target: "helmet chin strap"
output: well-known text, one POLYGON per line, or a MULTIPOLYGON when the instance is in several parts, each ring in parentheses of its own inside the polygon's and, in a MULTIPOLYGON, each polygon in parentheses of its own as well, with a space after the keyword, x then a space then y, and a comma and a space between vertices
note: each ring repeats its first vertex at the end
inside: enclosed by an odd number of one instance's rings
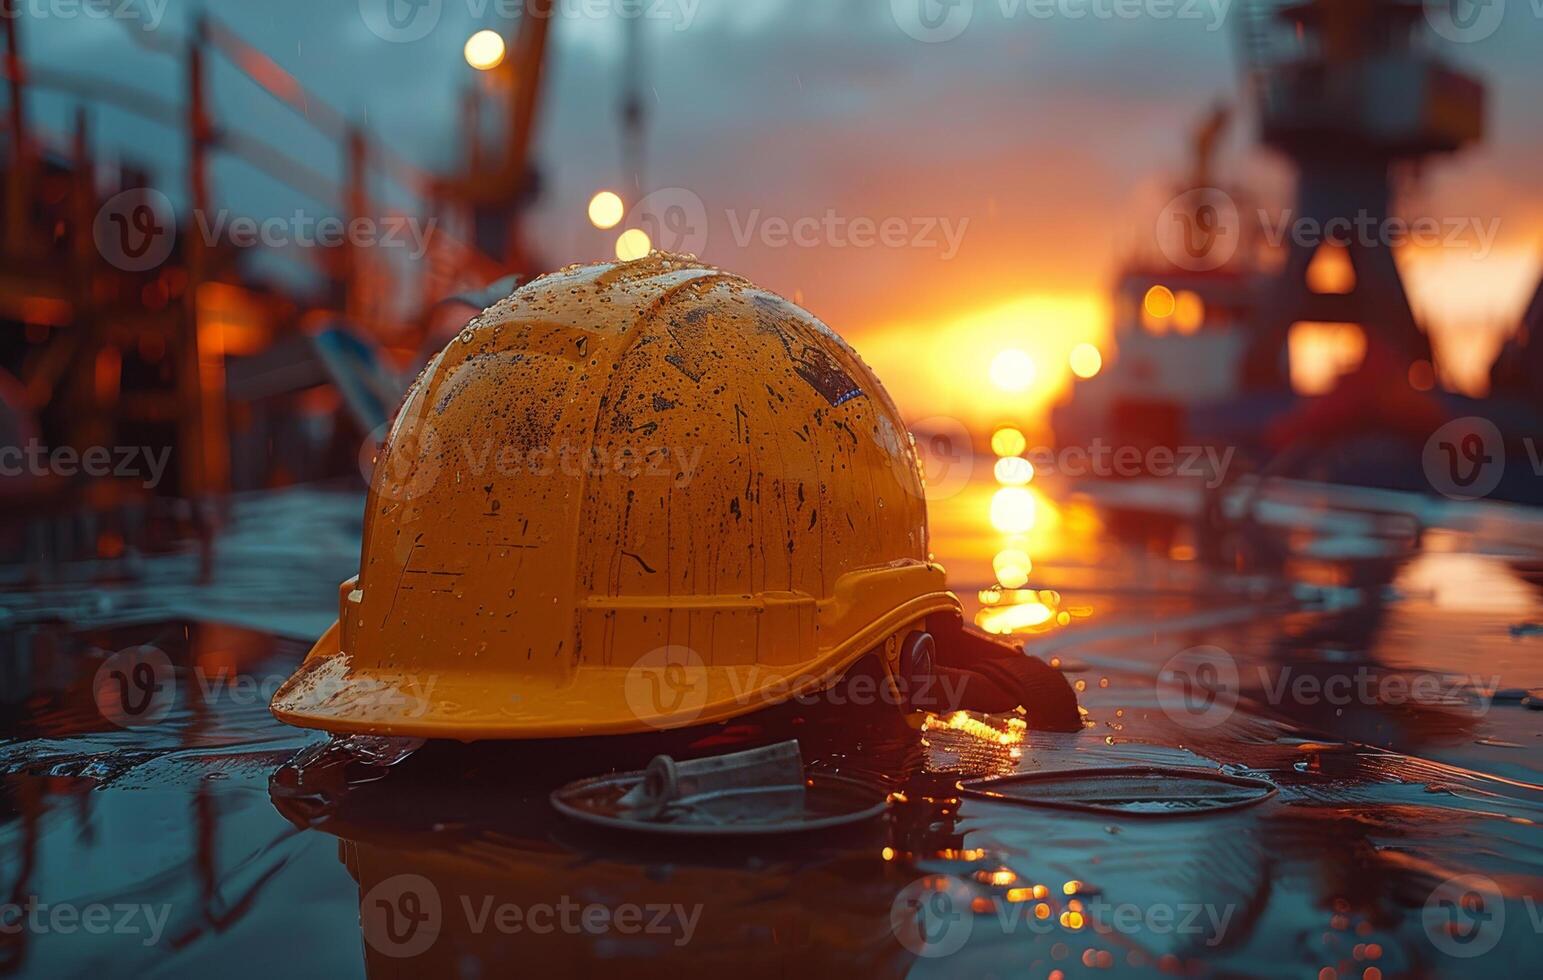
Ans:
POLYGON ((1063 674, 1038 658, 1028 655, 1020 646, 948 617, 931 617, 928 625, 937 641, 937 686, 953 703, 953 709, 995 713, 1024 708, 1030 729, 1073 732, 1083 729, 1076 693, 1063 674))

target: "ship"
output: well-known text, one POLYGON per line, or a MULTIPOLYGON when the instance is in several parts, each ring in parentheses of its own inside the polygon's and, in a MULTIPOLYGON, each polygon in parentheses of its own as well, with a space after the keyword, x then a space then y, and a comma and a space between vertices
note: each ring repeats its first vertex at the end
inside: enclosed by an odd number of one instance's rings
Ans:
POLYGON ((1210 112, 1194 132, 1191 166, 1152 225, 1151 247, 1138 249, 1114 276, 1111 348, 1101 372, 1075 383, 1051 416, 1058 444, 1231 448, 1248 471, 1378 488, 1464 495, 1463 475, 1499 457, 1512 462, 1471 496, 1543 504, 1543 481, 1535 471, 1536 438, 1543 430, 1543 282, 1495 362, 1487 395, 1475 397, 1447 389, 1439 357, 1410 305, 1388 235, 1350 230, 1391 228, 1401 176, 1479 143, 1484 138, 1485 90, 1482 80, 1453 65, 1435 43, 1421 0, 1256 0, 1236 8, 1243 87, 1262 144, 1291 163, 1296 175, 1295 201, 1284 214, 1304 228, 1345 229, 1338 237, 1286 234, 1267 226, 1249 191, 1218 178, 1211 157, 1232 116, 1224 106, 1210 112), (1455 479, 1441 477, 1446 455, 1455 479))

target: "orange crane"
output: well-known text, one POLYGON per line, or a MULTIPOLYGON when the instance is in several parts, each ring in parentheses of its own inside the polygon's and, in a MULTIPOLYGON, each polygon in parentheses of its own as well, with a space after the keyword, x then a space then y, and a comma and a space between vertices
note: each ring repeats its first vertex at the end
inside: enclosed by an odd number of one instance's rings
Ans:
MULTIPOLYGON (((349 329, 410 355, 426 333, 430 313, 443 297, 514 273, 529 274, 538 264, 520 239, 518 220, 538 187, 530 161, 552 13, 552 0, 532 0, 507 60, 493 78, 508 107, 502 150, 485 157, 474 129, 466 134, 470 151, 464 173, 446 176, 426 172, 372 137, 219 19, 200 15, 181 42, 127 32, 136 44, 182 63, 186 96, 180 104, 73 66, 63 69, 24 62, 16 0, 2 0, 8 99, 0 272, 0 367, 17 375, 25 409, 40 416, 46 442, 77 447, 149 439, 176 447, 177 494, 194 500, 221 494, 232 486, 232 411, 225 385, 231 357, 265 352, 322 320, 349 324, 349 329), (95 187, 88 112, 82 108, 68 151, 50 153, 25 113, 28 88, 52 91, 129 114, 176 133, 185 149, 187 181, 181 192, 191 214, 207 213, 214 199, 209 164, 214 153, 232 155, 348 219, 373 215, 372 178, 389 180, 423 202, 424 213, 453 208, 468 212, 477 242, 459 242, 443 224, 436 229, 409 303, 393 310, 384 304, 379 283, 396 278, 371 251, 349 245, 303 250, 333 290, 320 297, 250 288, 237 268, 241 250, 224 240, 207 241, 187 220, 165 261, 147 270, 125 270, 100 253, 92 230, 105 202, 95 187), (215 118, 207 89, 207 62, 217 55, 340 146, 347 164, 336 178, 319 172, 281 146, 241 131, 234 121, 215 118)), ((137 176, 124 186, 150 185, 147 176, 137 176)))

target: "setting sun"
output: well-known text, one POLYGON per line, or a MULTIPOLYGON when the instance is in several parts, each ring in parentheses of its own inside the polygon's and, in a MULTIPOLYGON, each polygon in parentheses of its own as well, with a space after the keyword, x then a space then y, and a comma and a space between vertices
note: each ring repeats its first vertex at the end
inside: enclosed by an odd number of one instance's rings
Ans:
POLYGON ((947 414, 984 436, 1009 418, 1022 432, 1035 432, 1044 422, 1046 408, 1062 395, 1073 377, 1068 360, 1071 350, 1082 342, 1099 342, 1106 336, 1108 309, 1103 298, 1090 294, 1041 295, 1026 296, 955 317, 906 323, 853 333, 852 341, 880 376, 908 416, 947 414), (1013 370, 1028 362, 1029 384, 1013 370), (998 373, 1018 387, 1008 390, 998 385, 998 373), (999 364, 1005 351, 1018 352, 999 364))
POLYGON ((1012 393, 1025 391, 1034 381, 1036 370, 1033 359, 1024 351, 1017 349, 1009 349, 1001 352, 994 358, 989 371, 993 383, 1002 390, 1012 393))

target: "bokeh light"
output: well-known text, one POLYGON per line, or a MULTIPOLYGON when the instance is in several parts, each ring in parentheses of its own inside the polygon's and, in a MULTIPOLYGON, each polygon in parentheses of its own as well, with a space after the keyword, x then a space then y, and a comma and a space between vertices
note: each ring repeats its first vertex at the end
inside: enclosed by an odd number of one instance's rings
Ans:
POLYGON ((464 47, 464 58, 470 66, 481 71, 487 71, 496 68, 503 62, 506 52, 506 46, 503 37, 496 31, 485 29, 474 33, 467 41, 464 47))
POLYGON ((648 234, 640 229, 629 229, 619 236, 616 245, 616 256, 623 261, 634 261, 649 256, 652 244, 648 234))
POLYGON ((606 230, 613 228, 622 221, 625 213, 625 206, 620 196, 608 190, 604 190, 595 194, 589 203, 588 210, 589 219, 596 228, 606 230))
POLYGON ((998 460, 994 467, 994 475, 999 484, 1006 486, 1022 486, 1033 480, 1034 470, 1032 463, 1027 459, 1017 456, 1007 456, 998 460))
POLYGON ((1035 521, 1035 499, 1028 489, 1021 487, 1005 487, 996 491, 992 498, 990 506, 990 519, 992 526, 1002 533, 1011 534, 1023 533, 1033 528, 1035 521))
POLYGON ((1194 334, 1202 327, 1205 317, 1205 303, 1198 293, 1188 290, 1181 290, 1174 296, 1173 325, 1178 333, 1186 335, 1194 334))
POLYGON ((1088 343, 1082 343, 1073 348, 1069 356, 1069 365, 1076 376, 1083 379, 1089 379, 1097 375, 1102 368, 1103 362, 1102 355, 1095 345, 1088 343))
POLYGON ((1003 457, 1020 455, 1026 447, 1026 439, 1022 432, 1016 428, 1008 426, 997 429, 991 437, 991 449, 997 455, 1003 457))
POLYGON ((1336 244, 1324 243, 1317 249, 1306 270, 1307 285, 1313 292, 1323 294, 1349 294, 1355 290, 1357 279, 1353 263, 1346 248, 1336 244))
POLYGON ((984 610, 976 617, 977 624, 987 632, 1002 635, 1039 626, 1051 621, 1055 615, 1054 610, 1042 602, 1034 601, 1018 604, 1001 606, 984 610))
POLYGON ((1149 288, 1145 295, 1143 302, 1144 309, 1149 316, 1159 320, 1164 320, 1173 315, 1175 309, 1176 301, 1174 293, 1166 286, 1158 284, 1149 288))
POLYGON ((1007 589, 1018 589, 1027 584, 1032 568, 1031 560, 1024 551, 1014 548, 1007 548, 995 555, 993 561, 993 569, 1001 586, 1007 589))

